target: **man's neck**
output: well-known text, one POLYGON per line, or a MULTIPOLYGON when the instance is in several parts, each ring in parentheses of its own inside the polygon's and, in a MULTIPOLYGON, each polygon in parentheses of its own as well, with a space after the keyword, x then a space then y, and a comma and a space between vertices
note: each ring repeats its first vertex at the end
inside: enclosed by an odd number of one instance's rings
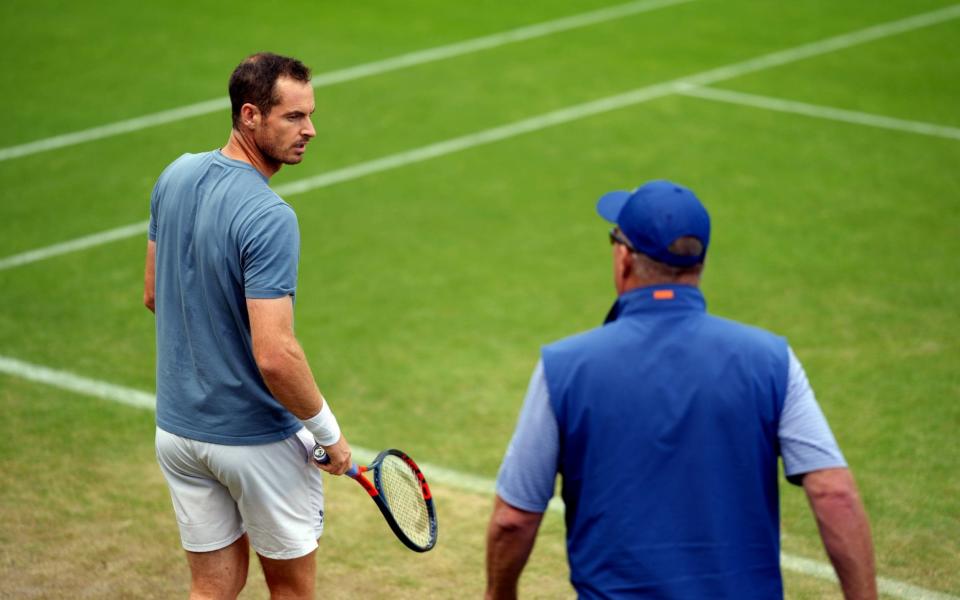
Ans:
POLYGON ((280 169, 281 164, 266 158, 250 137, 232 128, 228 141, 221 150, 222 154, 228 158, 248 163, 268 179, 280 169))

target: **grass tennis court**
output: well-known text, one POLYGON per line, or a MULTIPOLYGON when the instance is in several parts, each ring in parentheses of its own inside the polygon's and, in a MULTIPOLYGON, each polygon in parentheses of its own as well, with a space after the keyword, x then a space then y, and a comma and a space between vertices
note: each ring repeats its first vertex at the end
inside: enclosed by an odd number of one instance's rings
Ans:
MULTIPOLYGON (((153 412, 106 399, 114 389, 154 392, 153 318, 140 304, 146 226, 66 249, 55 245, 146 221, 150 191, 160 170, 180 154, 217 148, 228 138, 229 108, 164 118, 150 127, 142 117, 225 97, 227 75, 243 57, 262 48, 299 57, 314 69, 315 81, 332 72, 342 76, 317 88, 316 136, 300 166, 286 167, 271 181, 298 212, 303 235, 296 331, 351 443, 366 449, 398 447, 445 474, 433 483, 440 517, 440 542, 431 554, 414 556, 395 540, 353 482, 328 481, 328 523, 320 548, 322 597, 475 598, 483 592, 484 530, 493 500, 480 489, 495 476, 541 344, 599 324, 613 299, 606 228, 592 208, 599 194, 657 178, 672 178, 694 189, 710 209, 715 227, 703 286, 711 312, 762 326, 787 336, 802 361, 860 487, 872 523, 878 566, 888 598, 960 597, 960 259, 960 6, 938 0, 771 3, 741 0, 459 2, 263 3, 229 10, 213 2, 64 4, 43 0, 0 5, 0 36, 7 59, 0 108, 7 117, 0 147, 0 598, 184 596, 189 584, 167 491, 153 457, 153 412), (39 151, 27 144, 120 122, 132 123, 124 133, 92 132, 39 151), (90 384, 81 394, 69 373, 90 384), (414 55, 409 67, 389 59, 414 55)), ((525 598, 569 598, 561 514, 550 513, 520 587, 525 598)), ((789 558, 826 561, 801 490, 782 484, 783 551, 789 558)), ((836 598, 840 594, 801 560, 784 570, 788 598, 836 598)), ((254 569, 244 598, 264 597, 266 588, 254 569)))

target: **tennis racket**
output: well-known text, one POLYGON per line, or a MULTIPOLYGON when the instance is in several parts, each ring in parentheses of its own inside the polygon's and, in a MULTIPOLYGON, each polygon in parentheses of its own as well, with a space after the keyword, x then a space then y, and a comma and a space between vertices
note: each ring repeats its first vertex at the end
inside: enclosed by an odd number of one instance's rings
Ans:
MULTIPOLYGON (((415 462, 403 452, 395 449, 390 449, 382 451, 369 466, 353 464, 346 474, 359 483, 372 498, 397 538, 413 551, 426 552, 435 546, 438 534, 437 516, 429 487, 423 474, 415 462), (373 472, 373 483, 364 476, 364 472, 373 472)), ((321 464, 327 464, 330 458, 318 443, 313 450, 314 460, 321 464)))

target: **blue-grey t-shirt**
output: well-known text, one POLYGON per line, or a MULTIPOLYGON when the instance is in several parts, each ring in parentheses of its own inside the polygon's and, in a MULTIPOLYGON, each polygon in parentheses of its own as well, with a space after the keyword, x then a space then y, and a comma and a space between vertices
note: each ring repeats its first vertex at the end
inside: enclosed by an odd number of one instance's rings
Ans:
POLYGON ((157 416, 159 428, 190 439, 229 445, 253 445, 282 440, 299 430, 302 424, 272 397, 259 372, 253 356, 246 300, 276 298, 295 294, 299 253, 299 232, 295 211, 268 187, 266 178, 249 164, 227 158, 218 150, 200 154, 185 154, 168 166, 157 181, 151 199, 149 239, 156 242, 157 416))

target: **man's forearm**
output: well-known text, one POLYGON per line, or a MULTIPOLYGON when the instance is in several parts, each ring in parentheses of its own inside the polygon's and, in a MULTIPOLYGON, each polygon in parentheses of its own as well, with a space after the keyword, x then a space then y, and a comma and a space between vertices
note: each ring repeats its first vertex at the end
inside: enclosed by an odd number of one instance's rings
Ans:
POLYGON ((517 586, 520 575, 531 553, 542 517, 541 513, 529 513, 513 508, 497 496, 494 510, 488 529, 486 562, 487 566, 487 581, 486 600, 509 600, 517 597, 517 586))
POLYGON ((325 447, 331 461, 317 467, 334 475, 342 475, 352 464, 352 457, 349 445, 342 434, 336 419, 325 402, 317 386, 302 349, 292 334, 275 337, 272 342, 261 346, 258 351, 255 343, 255 358, 264 380, 274 397, 288 410, 301 421, 317 442, 325 447))
POLYGON ((858 501, 853 505, 841 500, 834 503, 828 502, 820 509, 817 519, 824 546, 838 575, 846 600, 877 598, 872 542, 866 516, 862 506, 858 501))
POLYGON ((257 363, 265 383, 272 394, 282 405, 299 419, 309 419, 319 412, 323 404, 322 396, 317 386, 303 350, 295 339, 289 339, 268 352, 258 355, 257 363))
POLYGON ((855 487, 852 477, 846 469, 836 469, 828 471, 808 474, 804 482, 824 546, 840 581, 844 596, 848 600, 871 600, 877 598, 876 579, 873 548, 867 515, 855 487), (810 480, 811 476, 819 479, 810 480))

